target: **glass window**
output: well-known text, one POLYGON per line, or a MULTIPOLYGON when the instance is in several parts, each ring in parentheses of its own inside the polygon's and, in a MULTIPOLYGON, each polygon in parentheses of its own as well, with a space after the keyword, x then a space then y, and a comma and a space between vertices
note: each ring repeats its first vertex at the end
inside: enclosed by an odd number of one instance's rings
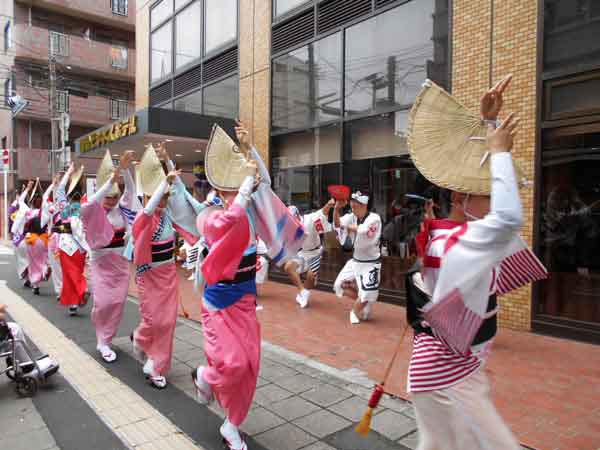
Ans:
POLYGON ((185 5, 191 1, 192 0, 175 0, 175 10, 177 10, 185 5))
POLYGON ((239 91, 239 83, 237 75, 216 83, 204 88, 204 114, 214 116, 225 117, 235 119, 238 115, 239 91))
POLYGON ((596 37, 600 36, 600 8, 598 0, 545 0, 544 5, 544 70, 553 70, 580 63, 600 63, 600 40, 596 37))
POLYGON ((201 2, 197 1, 192 4, 176 15, 175 21, 176 31, 176 68, 179 68, 195 60, 201 56, 201 2))
POLYGON ((202 90, 198 90, 185 96, 175 100, 174 105, 174 109, 177 110, 190 112, 200 114, 202 113, 202 90))
POLYGON ((292 129, 310 126, 339 118, 341 113, 341 34, 338 33, 277 58, 273 61, 272 118, 273 129, 292 129))
POLYGON ((170 16, 172 15, 173 11, 173 0, 162 0, 151 9, 151 27, 153 28, 157 26, 170 16))
POLYGON ((355 120, 347 124, 347 138, 346 142, 349 157, 354 160, 367 159, 392 156, 408 155, 407 138, 406 134, 408 122, 409 110, 395 112, 383 114, 359 120, 355 120))
POLYGON ((205 0, 206 15, 205 26, 205 52, 208 53, 234 40, 237 36, 237 0, 205 0))
POLYGON ((549 270, 549 278, 540 283, 537 314, 600 324, 600 310, 597 306, 600 299, 600 230, 600 165, 600 132, 576 136, 551 138, 544 137, 542 180, 542 197, 540 221, 540 254, 542 261, 549 270))
POLYGON ((282 15, 303 4, 308 2, 306 0, 275 0, 274 3, 275 8, 274 13, 275 17, 282 15))
POLYGON ((163 78, 172 72, 172 22, 168 22, 159 29, 153 32, 151 38, 151 81, 153 82, 163 78))
POLYGON ((410 2, 351 27, 346 30, 345 67, 345 114, 349 116, 369 113, 384 109, 396 108, 400 109, 409 107, 418 93, 423 82, 430 72, 429 67, 434 57, 434 44, 432 38, 434 34, 434 0, 423 0, 410 2))
POLYGON ((285 169, 297 167, 327 164, 340 162, 341 150, 341 128, 337 123, 330 126, 308 130, 301 132, 278 136, 273 138, 273 151, 272 164, 281 169, 285 169))

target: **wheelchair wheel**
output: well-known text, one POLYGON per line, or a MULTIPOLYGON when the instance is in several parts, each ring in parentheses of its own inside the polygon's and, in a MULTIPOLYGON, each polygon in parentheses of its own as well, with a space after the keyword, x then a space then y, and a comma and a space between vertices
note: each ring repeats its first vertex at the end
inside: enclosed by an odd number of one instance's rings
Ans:
MULTIPOLYGON (((15 373, 14 369, 10 369, 12 370, 7 370, 6 374, 9 379, 13 381, 15 380, 15 373)), ((7 368, 13 365, 11 357, 7 357, 6 360, 6 366, 7 368)))
POLYGON ((16 390, 19 396, 24 397, 33 397, 37 392, 38 388, 38 384, 37 380, 31 377, 25 377, 18 380, 16 386, 16 390))

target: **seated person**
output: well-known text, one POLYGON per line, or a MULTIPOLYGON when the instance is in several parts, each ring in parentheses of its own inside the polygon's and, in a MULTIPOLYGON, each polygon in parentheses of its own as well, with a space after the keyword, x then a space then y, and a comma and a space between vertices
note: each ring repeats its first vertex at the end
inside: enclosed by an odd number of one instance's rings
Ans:
MULTIPOLYGON (((25 337, 21 327, 16 322, 7 322, 6 311, 6 305, 0 304, 0 353, 9 352, 11 348, 8 343, 8 338, 2 330, 8 328, 15 341, 16 349, 15 349, 17 358, 24 372, 29 373, 36 369, 35 365, 24 348, 25 337)), ((58 371, 59 365, 46 354, 36 361, 42 376, 46 379, 58 371)), ((12 365, 12 357, 8 357, 6 362, 8 366, 12 365)))

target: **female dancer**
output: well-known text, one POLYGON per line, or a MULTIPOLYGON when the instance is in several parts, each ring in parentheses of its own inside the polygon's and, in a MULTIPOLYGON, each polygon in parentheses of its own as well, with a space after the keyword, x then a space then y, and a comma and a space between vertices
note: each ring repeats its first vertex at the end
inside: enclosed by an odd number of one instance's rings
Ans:
POLYGON ((93 307, 91 315, 96 331, 98 351, 105 362, 112 363, 118 358, 111 346, 112 340, 115 336, 122 317, 129 286, 130 270, 128 259, 123 256, 126 242, 129 238, 133 219, 142 206, 135 195, 135 184, 129 169, 130 164, 134 156, 134 151, 128 151, 123 154, 118 168, 113 168, 111 156, 108 151, 98 171, 96 179, 101 186, 82 208, 81 217, 87 242, 91 249, 90 260, 91 288, 93 296, 93 307), (121 173, 123 174, 125 189, 121 196, 117 182, 121 173))

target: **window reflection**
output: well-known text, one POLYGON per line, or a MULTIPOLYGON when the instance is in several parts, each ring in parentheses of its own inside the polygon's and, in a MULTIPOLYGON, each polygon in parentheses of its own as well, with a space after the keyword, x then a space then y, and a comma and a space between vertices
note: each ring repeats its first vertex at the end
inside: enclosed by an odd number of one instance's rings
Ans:
POLYGON ((172 15, 173 11, 173 0, 163 0, 151 9, 151 26, 154 28, 162 22, 167 18, 172 15))
POLYGON ((306 0, 275 0, 274 3, 275 7, 274 12, 275 17, 282 15, 303 4, 308 2, 306 0))
POLYGON ((185 96, 175 100, 174 105, 174 109, 177 110, 195 113, 202 114, 202 90, 198 90, 185 96))
POLYGON ((239 91, 239 84, 238 77, 234 76, 204 88, 204 115, 210 115, 224 117, 235 119, 238 115, 239 91))
POLYGON ((209 53, 234 40, 237 35, 237 0, 205 0, 206 15, 205 46, 205 53, 209 53))
POLYGON ((200 30, 201 22, 201 5, 200 1, 196 1, 178 14, 175 19, 176 33, 175 52, 176 58, 176 68, 179 68, 199 58, 201 54, 201 34, 200 30))
POLYGON ((151 79, 153 82, 163 78, 172 72, 172 21, 170 21, 152 33, 151 42, 151 79))
POLYGON ((273 87, 272 91, 273 117, 273 129, 291 129, 310 126, 341 117, 341 34, 338 33, 277 58, 273 62, 273 87))

